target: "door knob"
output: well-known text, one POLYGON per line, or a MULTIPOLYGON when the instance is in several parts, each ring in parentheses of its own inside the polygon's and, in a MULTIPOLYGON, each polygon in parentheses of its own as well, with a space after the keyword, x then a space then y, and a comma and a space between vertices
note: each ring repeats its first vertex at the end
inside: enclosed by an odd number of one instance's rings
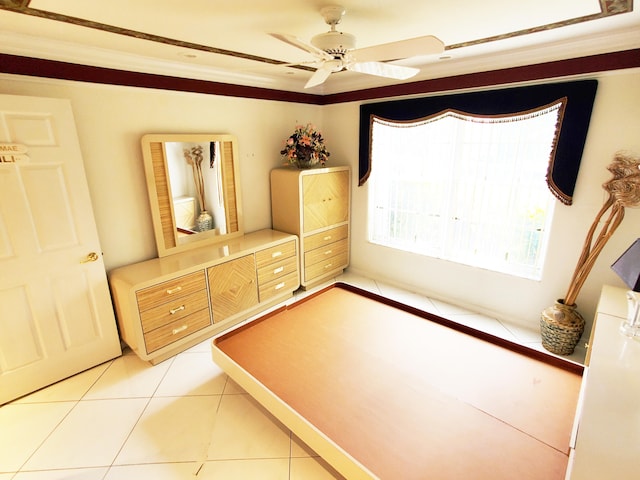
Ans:
POLYGON ((99 257, 97 253, 93 252, 92 252, 88 254, 85 259, 80 262, 82 263, 87 263, 97 261, 99 257))

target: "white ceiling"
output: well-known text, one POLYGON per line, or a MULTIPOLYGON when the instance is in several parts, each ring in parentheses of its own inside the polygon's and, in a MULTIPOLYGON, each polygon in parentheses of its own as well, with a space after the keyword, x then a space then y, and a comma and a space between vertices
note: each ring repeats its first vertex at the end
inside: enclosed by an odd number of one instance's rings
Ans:
MULTIPOLYGON (((0 53, 32 57, 141 72, 316 94, 331 94, 400 83, 388 79, 352 72, 334 73, 324 84, 309 90, 303 87, 313 72, 290 67, 273 65, 268 62, 305 62, 313 59, 310 54, 274 39, 269 33, 291 34, 308 43, 313 35, 329 30, 319 12, 321 7, 335 2, 328 0, 188 0, 0 0, 0 53)), ((632 10, 632 0, 340 0, 347 12, 337 30, 355 34, 358 48, 432 34, 445 42, 444 54, 405 59, 396 63, 420 68, 420 73, 406 82, 416 81, 640 48, 640 13, 632 10)))

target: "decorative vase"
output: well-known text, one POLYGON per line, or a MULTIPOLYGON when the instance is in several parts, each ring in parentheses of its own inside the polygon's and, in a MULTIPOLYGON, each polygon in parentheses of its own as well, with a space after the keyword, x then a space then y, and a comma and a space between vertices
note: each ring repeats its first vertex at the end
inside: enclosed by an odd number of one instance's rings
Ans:
POLYGON ((299 156, 296 162, 296 167, 299 169, 307 169, 315 167, 312 161, 311 158, 301 158, 299 156))
POLYGON ((297 168, 300 169, 309 169, 313 167, 309 162, 300 162, 297 164, 297 168))
POLYGON ((202 232, 213 229, 213 218, 206 210, 202 210, 200 214, 195 221, 195 231, 202 232))
POLYGON ((553 306, 549 307, 542 311, 540 322, 542 344, 544 348, 553 353, 563 355, 568 355, 572 354, 584 331, 585 324, 585 320, 577 310, 577 305, 566 305, 563 299, 558 299, 553 306))

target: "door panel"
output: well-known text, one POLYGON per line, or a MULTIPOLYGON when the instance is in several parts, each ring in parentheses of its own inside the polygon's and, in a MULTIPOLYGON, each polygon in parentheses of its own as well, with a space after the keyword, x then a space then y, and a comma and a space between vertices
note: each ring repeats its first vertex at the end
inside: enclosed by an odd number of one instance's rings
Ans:
POLYGON ((20 172, 25 198, 27 202, 29 219, 35 230, 36 240, 41 251, 48 251, 77 245, 78 239, 70 208, 70 200, 64 180, 64 174, 62 170, 62 165, 56 164, 24 166, 20 172))
POLYGON ((16 157, 0 155, 0 403, 4 403, 120 355, 120 344, 79 145, 70 104, 67 100, 0 95, 0 144, 16 146, 25 151, 16 157))
POLYGON ((42 348, 25 286, 22 285, 0 291, 0 303, 6 309, 14 313, 12 317, 3 315, 0 319, 0 330, 3 336, 0 358, 0 371, 4 372, 15 371, 30 364, 42 359, 42 348))
POLYGON ((83 273, 77 274, 65 275, 52 279, 52 294, 55 304, 64 349, 68 350, 94 342, 99 341, 101 334, 96 306, 91 295, 90 279, 83 273))

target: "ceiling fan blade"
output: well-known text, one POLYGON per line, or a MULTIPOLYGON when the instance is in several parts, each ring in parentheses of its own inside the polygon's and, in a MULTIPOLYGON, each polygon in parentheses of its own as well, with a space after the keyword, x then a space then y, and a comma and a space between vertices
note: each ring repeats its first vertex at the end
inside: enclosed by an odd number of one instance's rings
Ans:
POLYGON ((348 70, 371 75, 402 80, 410 78, 416 75, 420 70, 416 68, 379 62, 357 62, 347 66, 348 70))
POLYGON ((330 63, 326 63, 316 70, 316 71, 305 85, 305 89, 314 87, 323 83, 329 76, 332 72, 336 71, 334 67, 330 63))
POLYGON ((281 41, 305 51, 323 60, 332 60, 333 58, 330 54, 312 45, 306 43, 300 40, 296 37, 291 35, 284 34, 270 33, 271 36, 281 41))
POLYGON ((439 54, 444 51, 444 43, 436 37, 430 35, 373 46, 355 50, 350 53, 356 62, 385 61, 401 59, 424 55, 439 54))

